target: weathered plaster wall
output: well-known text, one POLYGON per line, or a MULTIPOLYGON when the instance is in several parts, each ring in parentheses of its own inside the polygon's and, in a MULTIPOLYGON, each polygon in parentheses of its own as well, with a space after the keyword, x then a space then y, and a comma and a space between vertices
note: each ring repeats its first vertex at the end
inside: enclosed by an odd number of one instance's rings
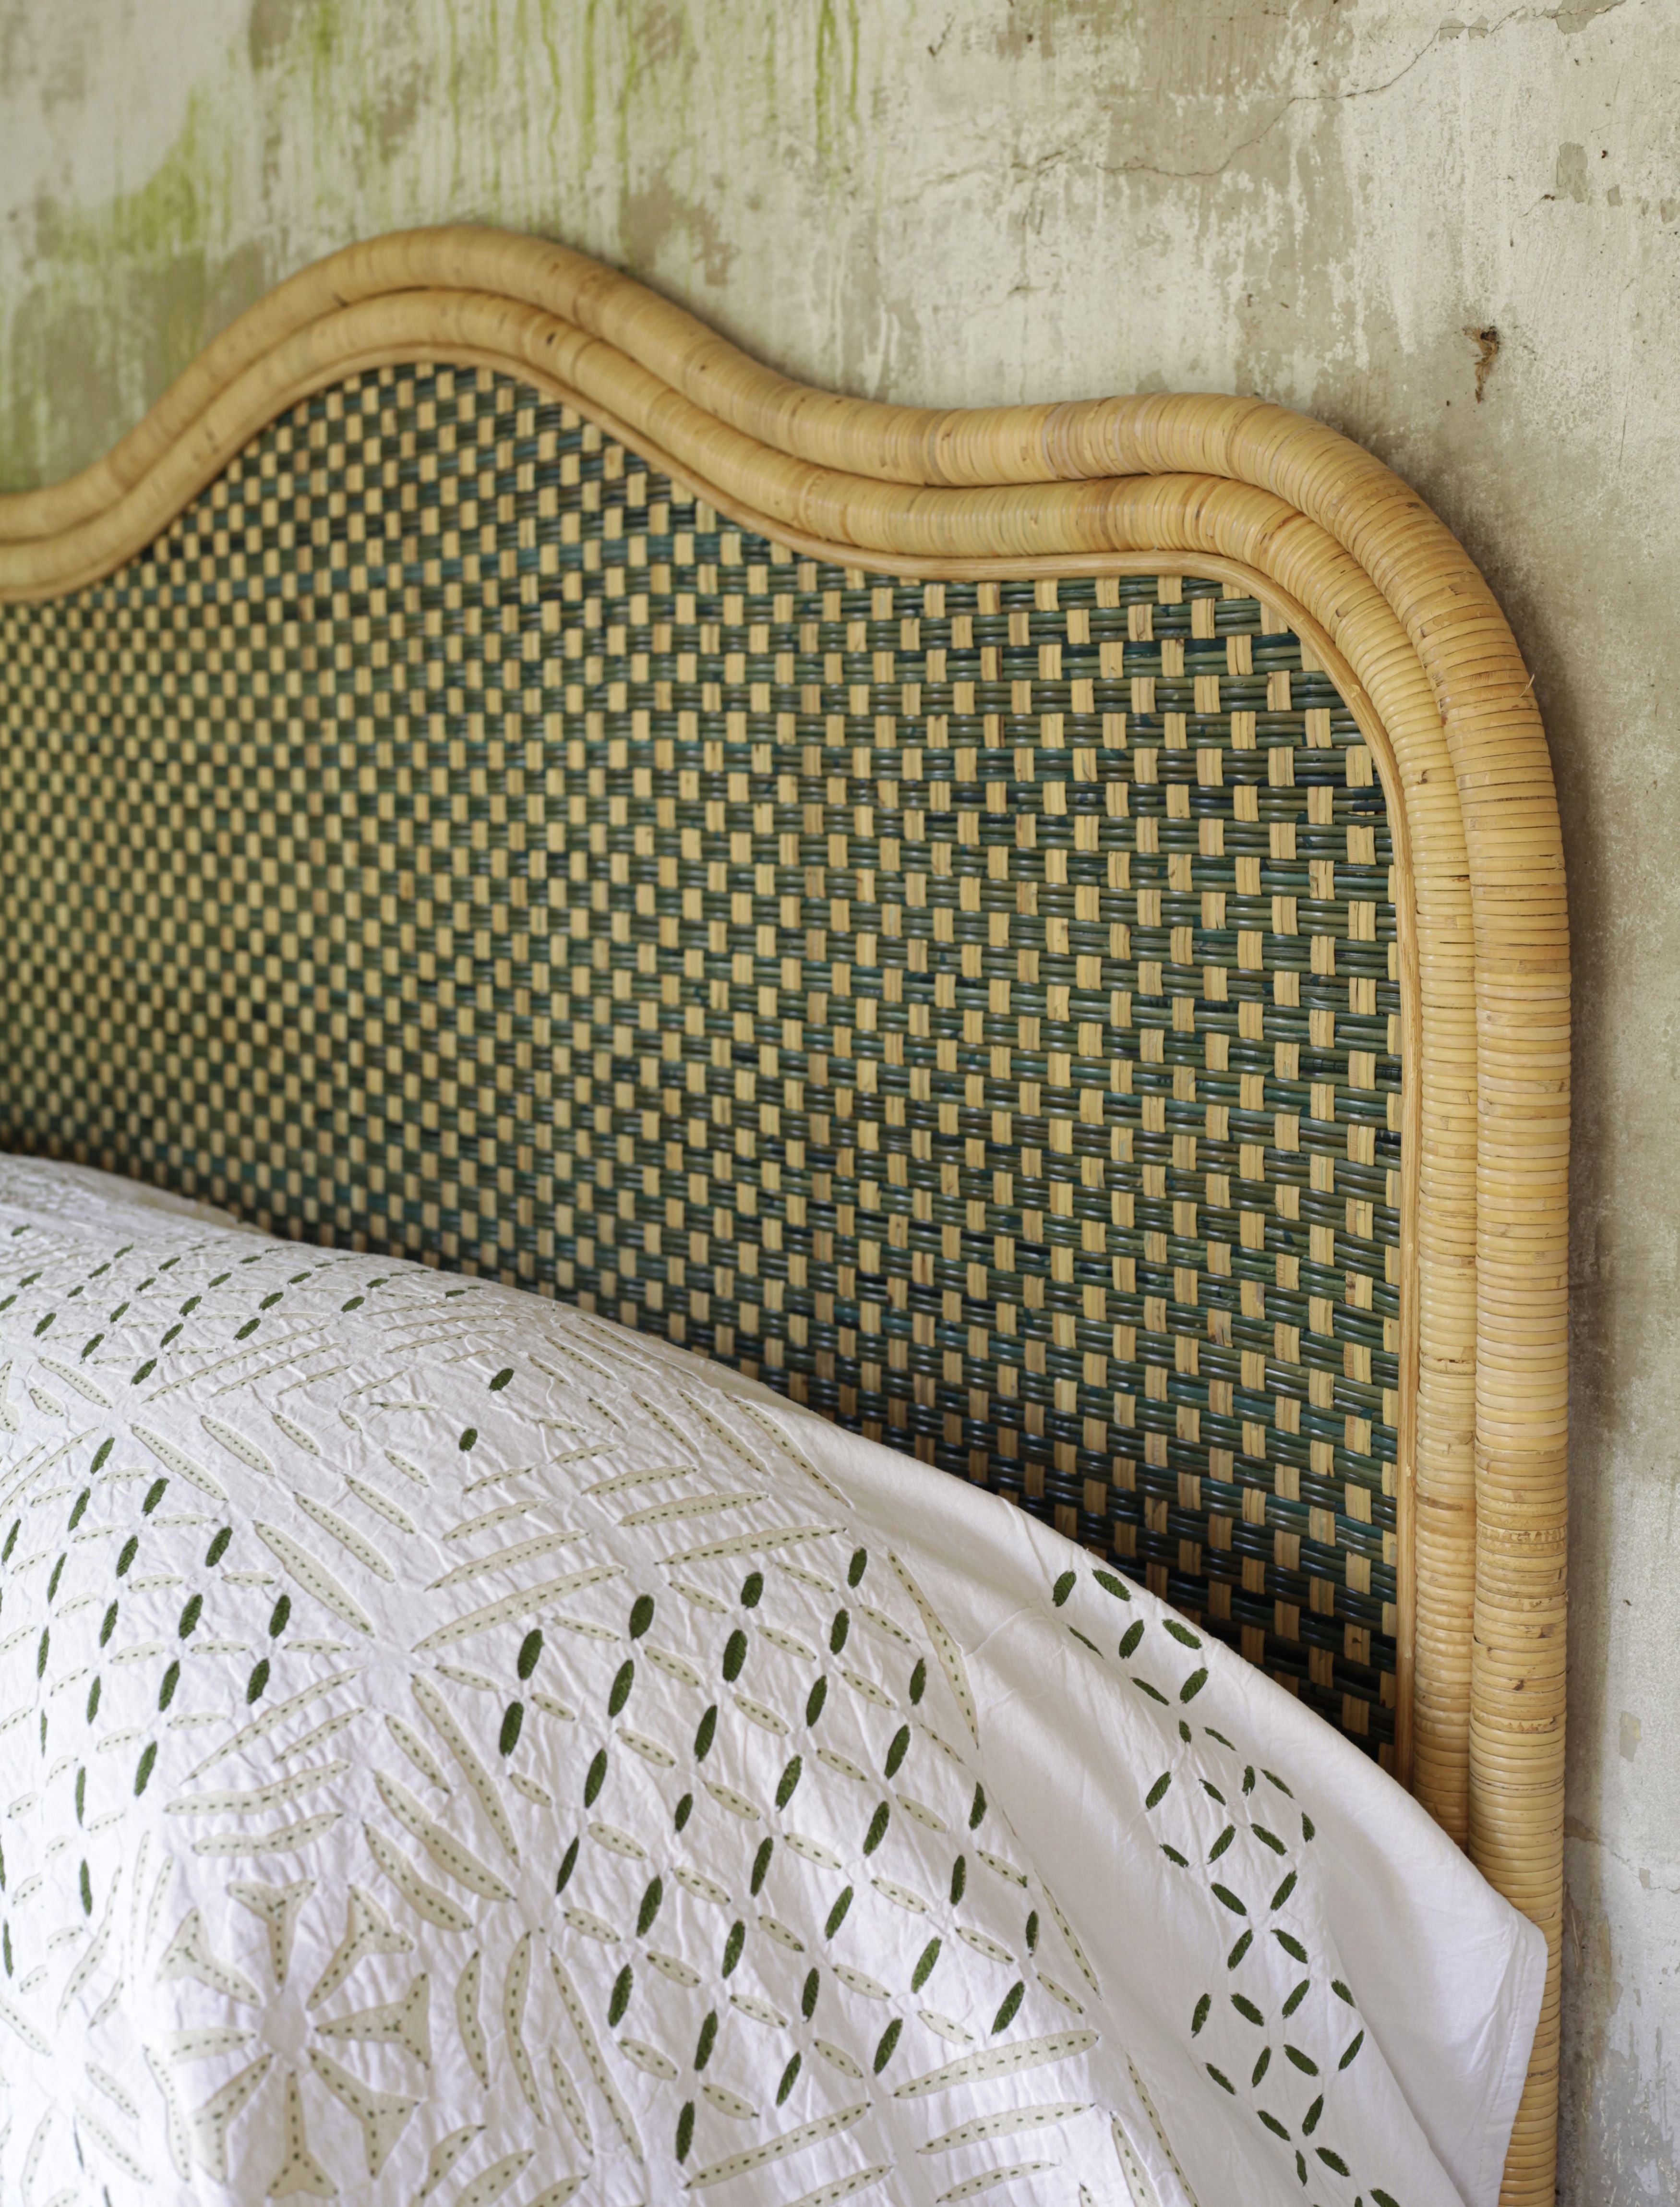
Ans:
POLYGON ((1680 1344, 1675 1337, 1680 1225, 1680 751, 1671 729, 1676 573, 1680 573, 1680 6, 1676 0, 1575 0, 1452 17, 1442 0, 0 0, 0 485, 24 487, 95 456, 229 316, 303 261, 359 234, 469 215, 562 236, 646 278, 782 367, 853 390, 904 400, 981 402, 1144 387, 1257 391, 1326 417, 1378 451, 1444 512, 1492 576, 1526 650, 1551 736, 1569 843, 1579 989, 1575 1588, 1564 2199, 1577 2207, 1680 2198, 1680 2092, 1670 2088, 1664 2038, 1680 2037, 1680 1344), (1478 404, 1476 332, 1492 326, 1498 344, 1478 404))

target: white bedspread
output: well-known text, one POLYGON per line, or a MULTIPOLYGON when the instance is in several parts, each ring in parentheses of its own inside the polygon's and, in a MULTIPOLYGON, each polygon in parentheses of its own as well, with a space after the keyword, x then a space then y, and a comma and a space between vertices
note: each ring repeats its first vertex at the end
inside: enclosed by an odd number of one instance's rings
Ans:
POLYGON ((461 2207, 653 2207, 692 2192, 720 2207, 999 2201, 1492 2207, 1541 1992, 1544 1946, 1390 1780, 1284 1692, 1090 1556, 990 1496, 830 1427, 717 1367, 539 1298, 380 1259, 272 1242, 66 1169, 0 1159, 0 2197, 25 2205, 332 2199, 461 2207))

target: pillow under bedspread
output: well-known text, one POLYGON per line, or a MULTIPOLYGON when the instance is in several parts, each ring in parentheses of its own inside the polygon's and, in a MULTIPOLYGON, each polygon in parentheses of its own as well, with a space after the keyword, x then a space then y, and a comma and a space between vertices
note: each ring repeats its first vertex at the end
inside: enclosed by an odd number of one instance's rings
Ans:
POLYGON ((1029 2202, 1492 2204, 1540 1997, 1544 1946, 1395 1785, 1287 1695, 1074 1546, 989 1496, 829 1426, 733 1375, 576 1310, 386 1259, 302 1248, 139 1203, 122 1182, 3 1159, 0 1179, 0 2197, 42 2202, 438 2201, 440 2207, 631 2207, 700 2192, 721 2207, 998 2198, 1029 2202))

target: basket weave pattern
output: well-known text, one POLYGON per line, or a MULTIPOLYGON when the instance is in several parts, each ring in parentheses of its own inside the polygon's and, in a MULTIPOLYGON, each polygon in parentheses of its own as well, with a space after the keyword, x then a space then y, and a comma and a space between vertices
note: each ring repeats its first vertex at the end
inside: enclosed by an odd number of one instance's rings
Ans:
POLYGON ((1312 654, 1237 585, 1173 577, 927 582, 825 565, 730 525, 577 415, 490 370, 389 369, 317 393, 267 430, 138 558, 77 597, 0 611, 0 820, 9 858, 0 1141, 108 1165, 230 1204, 278 1232, 404 1253, 553 1292, 741 1366, 834 1418, 1001 1492, 1135 1571, 1390 1761, 1394 1734, 1401 1020, 1389 826, 1370 751, 1312 654))

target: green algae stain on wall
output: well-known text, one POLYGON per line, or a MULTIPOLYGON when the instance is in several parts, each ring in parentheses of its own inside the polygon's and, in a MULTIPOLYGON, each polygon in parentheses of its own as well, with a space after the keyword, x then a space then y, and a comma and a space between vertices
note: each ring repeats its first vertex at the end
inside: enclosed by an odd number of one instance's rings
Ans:
POLYGON ((839 147, 849 134, 856 134, 858 120, 859 26, 856 0, 820 0, 815 41, 813 96, 816 145, 821 163, 825 168, 834 164, 839 147))
MULTIPOLYGON (((421 223, 472 219, 564 238, 691 302, 729 328, 739 300, 762 294, 768 232, 818 205, 826 234, 854 203, 865 115, 880 107, 877 45, 856 0, 815 0, 810 10, 725 10, 702 0, 158 0, 220 28, 169 50, 137 44, 129 56, 137 144, 147 111, 180 114, 174 135, 146 156, 145 180, 112 196, 79 195, 46 119, 24 152, 0 148, 0 489, 28 488, 87 465, 129 428, 212 337, 278 279, 345 242, 421 223), (42 184, 32 202, 5 204, 6 170, 27 172, 38 153, 42 184), (182 103, 183 54, 195 81, 182 103)), ((921 45, 920 0, 907 0, 891 38, 921 45)), ((104 0, 58 0, 100 36, 104 0)), ((848 326, 873 329, 881 317, 873 294, 848 326)), ((771 283, 795 327, 805 325, 783 284, 771 283)), ((859 280, 853 255, 841 279, 859 280)), ((851 374, 850 348, 834 370, 851 374)))
MULTIPOLYGON (((95 458, 131 426, 214 335, 282 276, 332 245, 413 218, 414 194, 392 181, 421 122, 428 54, 417 39, 378 35, 396 29, 396 0, 371 7, 353 39, 332 0, 254 0, 238 37, 205 57, 178 131, 140 184, 102 200, 39 192, 18 225, 28 240, 0 296, 0 491, 57 480, 95 458), (296 210, 300 182, 313 187, 315 204, 296 210)), ((136 56, 137 69, 163 65, 136 56)))
POLYGON ((216 210, 227 205, 231 186, 225 140, 210 123, 208 99, 200 92, 191 96, 181 132, 154 173, 138 188, 91 210, 47 199, 37 200, 30 278, 21 296, 9 298, 0 370, 0 488, 20 488, 60 476, 98 457, 189 362, 211 336, 266 288, 272 278, 266 257, 256 241, 224 244, 216 210))

